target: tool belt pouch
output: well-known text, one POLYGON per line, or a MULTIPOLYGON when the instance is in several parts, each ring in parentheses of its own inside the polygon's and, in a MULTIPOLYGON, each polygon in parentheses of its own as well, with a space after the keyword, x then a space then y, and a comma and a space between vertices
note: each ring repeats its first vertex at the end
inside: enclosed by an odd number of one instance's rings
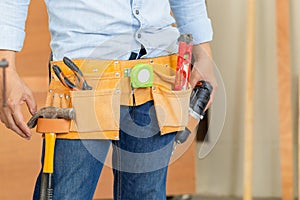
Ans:
POLYGON ((187 126, 188 120, 188 112, 191 90, 191 88, 181 91, 175 91, 173 90, 175 79, 175 71, 172 69, 168 69, 163 66, 154 66, 155 71, 154 76, 154 83, 152 89, 152 94, 157 118, 160 129, 162 134, 164 134, 176 131, 183 130, 187 126))
MULTIPOLYGON (((51 70, 51 81, 47 97, 46 106, 53 106, 66 108, 70 107, 74 108, 76 114, 75 119, 70 122, 69 134, 65 135, 60 135, 61 138, 75 139, 79 138, 94 139, 115 139, 115 138, 119 131, 120 111, 120 77, 116 76, 116 72, 109 71, 109 72, 104 71, 106 65, 111 63, 101 62, 102 65, 98 65, 92 61, 91 63, 87 63, 87 61, 75 61, 82 71, 85 79, 92 88, 92 90, 71 90, 67 88, 60 82, 51 70)), ((60 67, 70 80, 74 80, 75 78, 63 64, 59 61, 54 63, 60 67)))
POLYGON ((72 106, 75 110, 76 114, 76 118, 71 122, 71 126, 70 131, 75 131, 83 133, 86 132, 101 132, 108 131, 119 130, 120 108, 120 91, 115 89, 106 89, 98 91, 89 90, 77 91, 70 91, 71 97, 72 106))

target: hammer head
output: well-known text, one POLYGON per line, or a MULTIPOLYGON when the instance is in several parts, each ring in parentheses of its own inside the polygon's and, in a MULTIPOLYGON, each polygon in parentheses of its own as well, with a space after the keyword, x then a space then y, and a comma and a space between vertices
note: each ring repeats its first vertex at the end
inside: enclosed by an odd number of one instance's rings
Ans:
POLYGON ((31 118, 28 122, 27 124, 29 128, 33 128, 36 126, 38 118, 57 119, 66 119, 71 120, 75 118, 75 112, 73 108, 61 108, 49 106, 50 107, 45 107, 36 112, 31 118))
POLYGON ((2 59, 0 62, 0 68, 4 68, 8 67, 9 64, 8 63, 5 59, 2 59))

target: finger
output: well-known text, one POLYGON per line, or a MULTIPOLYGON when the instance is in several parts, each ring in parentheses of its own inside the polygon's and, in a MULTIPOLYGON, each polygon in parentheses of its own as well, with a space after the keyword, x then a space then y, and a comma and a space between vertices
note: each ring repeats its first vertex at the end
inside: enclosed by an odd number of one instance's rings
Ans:
POLYGON ((207 104, 206 108, 203 110, 206 111, 209 107, 210 109, 210 107, 213 103, 215 95, 216 89, 217 88, 213 88, 212 92, 211 93, 209 102, 207 104))
POLYGON ((209 109, 213 102, 213 101, 214 100, 210 99, 205 108, 204 111, 205 112, 209 109))
POLYGON ((197 75, 194 73, 192 73, 191 76, 190 83, 192 88, 194 88, 197 83, 200 79, 199 75, 197 75))
POLYGON ((203 75, 202 75, 200 71, 195 68, 193 68, 191 75, 190 83, 192 88, 194 88, 198 81, 203 80, 205 80, 203 75))
POLYGON ((30 139, 31 138, 27 136, 23 131, 19 129, 15 122, 11 112, 9 108, 5 108, 4 111, 5 116, 7 121, 5 124, 7 128, 12 130, 22 137, 26 139, 30 139))
POLYGON ((31 133, 30 128, 29 128, 24 120, 23 115, 21 111, 21 107, 20 105, 16 105, 12 115, 15 123, 18 128, 28 137, 30 138, 31 137, 31 133))
POLYGON ((29 110, 32 115, 36 113, 37 111, 37 105, 34 98, 33 93, 29 90, 28 92, 27 90, 27 94, 24 98, 24 102, 25 101, 29 110))
POLYGON ((6 125, 7 123, 7 119, 5 115, 3 109, 0 114, 0 118, 2 123, 6 125))
POLYGON ((192 77, 190 83, 192 88, 194 88, 197 83, 198 80, 193 77, 193 79, 192 77))

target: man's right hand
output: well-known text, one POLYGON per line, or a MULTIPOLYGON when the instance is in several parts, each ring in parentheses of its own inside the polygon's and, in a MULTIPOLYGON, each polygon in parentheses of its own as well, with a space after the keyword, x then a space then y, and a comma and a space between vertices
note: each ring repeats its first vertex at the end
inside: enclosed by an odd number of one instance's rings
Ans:
MULTIPOLYGON (((9 62, 9 66, 6 70, 6 103, 6 107, 3 107, 1 101, 0 110, 0 120, 4 123, 6 127, 12 130, 22 137, 26 139, 31 139, 31 132, 29 128, 24 120, 23 115, 21 109, 22 104, 26 103, 27 107, 31 114, 35 113, 37 109, 36 103, 31 90, 26 85, 21 79, 18 74, 16 70, 15 63, 15 52, 13 51, 0 50, 0 61, 4 58, 9 62)), ((1 81, 0 80, 1 89, 0 93, 2 97, 3 88, 2 77, 2 73, 0 73, 1 81)))

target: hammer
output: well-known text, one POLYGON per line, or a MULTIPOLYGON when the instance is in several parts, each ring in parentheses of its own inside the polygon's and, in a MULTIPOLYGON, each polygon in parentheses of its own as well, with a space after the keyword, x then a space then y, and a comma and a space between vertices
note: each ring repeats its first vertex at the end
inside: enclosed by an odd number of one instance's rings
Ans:
POLYGON ((3 82, 2 95, 2 107, 6 107, 6 68, 7 68, 9 64, 8 63, 5 59, 2 59, 0 62, 0 68, 4 69, 3 70, 2 74, 3 73, 2 77, 3 81, 2 79, 3 82))
MULTIPOLYGON (((43 171, 41 179, 40 198, 40 200, 52 200, 53 192, 53 181, 54 163, 54 152, 56 136, 56 133, 49 132, 51 133, 44 133, 45 135, 45 147, 44 158, 43 171)), ((73 108, 63 108, 53 107, 49 106, 51 107, 45 107, 36 112, 28 122, 27 124, 29 128, 33 128, 37 125, 38 118, 57 119, 64 119, 71 120, 75 118, 75 113, 73 108)))

